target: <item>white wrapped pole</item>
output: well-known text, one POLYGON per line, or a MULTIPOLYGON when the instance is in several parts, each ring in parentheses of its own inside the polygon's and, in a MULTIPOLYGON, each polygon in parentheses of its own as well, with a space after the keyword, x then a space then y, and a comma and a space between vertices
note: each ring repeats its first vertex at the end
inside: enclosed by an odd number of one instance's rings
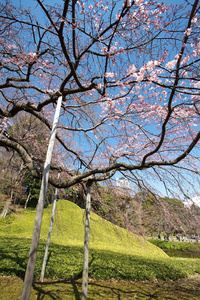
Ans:
POLYGON ((82 283, 82 300, 86 300, 89 298, 87 297, 88 291, 88 277, 89 259, 89 247, 90 229, 90 218, 91 200, 91 189, 92 181, 90 180, 88 180, 87 185, 87 189, 86 208, 85 225, 85 229, 84 248, 83 266, 82 283))
POLYGON ((62 96, 59 96, 57 103, 56 110, 54 118, 52 130, 45 161, 44 168, 39 198, 38 202, 33 232, 31 245, 29 255, 25 276, 24 281, 23 289, 21 297, 21 300, 29 300, 30 296, 34 272, 36 261, 37 252, 38 248, 40 235, 42 220, 44 205, 46 197, 48 182, 49 173, 52 156, 56 135, 57 128, 61 106, 62 100, 62 96))
MULTIPOLYGON (((50 224, 48 236, 46 245, 44 257, 43 262, 41 273, 40 281, 43 282, 44 278, 44 277, 46 266, 48 256, 48 252, 50 243, 51 235, 53 226, 54 218, 56 207, 57 196, 58 192, 58 188, 56 188, 55 191, 54 202, 53 200, 52 214, 50 224)), ((60 177, 60 172, 58 175, 58 180, 60 177)))

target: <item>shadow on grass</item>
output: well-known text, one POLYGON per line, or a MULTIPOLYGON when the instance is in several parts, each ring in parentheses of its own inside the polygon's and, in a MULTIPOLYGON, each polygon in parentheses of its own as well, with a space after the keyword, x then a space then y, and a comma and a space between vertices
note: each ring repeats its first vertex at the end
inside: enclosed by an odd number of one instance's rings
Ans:
MULTIPOLYGON (((105 299, 126 300, 134 299, 145 300, 152 300, 156 299, 161 300, 195 300, 200 299, 200 276, 196 274, 193 278, 185 279, 174 282, 170 281, 146 282, 117 281, 105 281, 101 280, 97 281, 89 279, 88 296, 88 300, 96 299, 97 300, 105 299)), ((81 279, 72 279, 70 280, 63 280, 49 281, 45 280, 43 283, 34 281, 30 299, 31 300, 35 299, 40 300, 81 300, 81 279)), ((16 299, 20 299, 23 284, 22 280, 16 277, 4 277, 0 277, 1 300, 16 299)))
MULTIPOLYGON (((46 290, 42 287, 48 286, 48 283, 37 283, 39 284, 33 283, 32 285, 33 289, 37 292, 37 300, 41 300, 45 299, 46 296, 50 296, 48 297, 53 300, 57 299, 57 300, 61 299, 62 300, 63 298, 63 296, 58 296, 59 290, 56 289, 52 291, 44 291, 46 290)), ((66 281, 62 281, 62 280, 54 282, 50 282, 49 284, 54 285, 54 289, 58 284, 64 283, 66 286, 67 284, 73 288, 73 293, 75 297, 76 300, 81 300, 81 284, 76 281, 82 278, 82 274, 83 270, 82 270, 76 274, 75 277, 70 280, 66 281)), ((89 263, 89 267, 90 267, 95 259, 93 255, 92 254, 92 258, 89 263)), ((62 295, 62 290, 61 293, 62 295)))
MULTIPOLYGON (((70 297, 74 297, 73 299, 81 300, 81 281, 73 279, 70 281, 59 281, 47 283, 48 282, 42 283, 34 283, 33 288, 37 293, 37 300, 50 299, 54 300, 71 299, 70 297)), ((155 296, 151 293, 139 291, 139 295, 137 289, 124 290, 123 288, 118 288, 113 286, 109 286, 107 281, 104 285, 102 282, 98 284, 90 281, 89 286, 88 295, 88 299, 106 299, 111 297, 115 299, 124 299, 137 296, 142 297, 139 299, 159 299, 156 294, 155 296)), ((125 283, 121 283, 122 287, 125 283)))
MULTIPOLYGON (((169 264, 169 261, 155 261, 148 259, 135 257, 114 253, 108 251, 90 250, 90 277, 105 279, 100 281, 89 280, 88 299, 135 299, 175 299, 179 300, 192 299, 200 299, 200 285, 192 284, 190 290, 186 285, 182 289, 173 282, 166 284, 162 282, 160 286, 153 282, 144 283, 134 282, 133 279, 148 280, 157 278, 164 279, 177 279, 184 275, 181 269, 173 267, 173 264, 169 264), (107 281, 111 278, 115 278, 115 281, 107 281)), ((83 247, 63 246, 52 244, 49 253, 46 274, 47 278, 57 278, 57 281, 48 281, 46 279, 44 283, 37 282, 33 282, 32 299, 45 300, 49 299, 66 300, 71 299, 81 300, 81 283, 82 271, 83 247), (73 278, 73 279, 65 281, 61 278, 73 278)), ((29 249, 31 240, 18 238, 0 238, 0 274, 7 276, 17 276, 21 278, 20 285, 13 285, 14 280, 7 278, 8 285, 2 286, 3 278, 0 278, 1 290, 3 289, 6 293, 0 295, 2 300, 15 299, 19 299, 22 287, 29 249)), ((38 251, 38 255, 35 273, 35 278, 40 278, 41 269, 45 246, 41 241, 38 251)), ((195 261, 195 271, 199 264, 195 261)))
POLYGON ((72 280, 62 280, 40 283, 42 282, 34 282, 32 285, 33 290, 35 291, 37 296, 37 300, 49 299, 56 300, 68 299, 68 297, 75 297, 76 300, 81 300, 81 282, 79 282, 74 279, 70 279, 72 280))
POLYGON ((72 284, 75 297, 76 300, 81 300, 81 296, 78 289, 76 281, 72 279, 71 281, 71 285, 72 284))
MULTIPOLYGON (((14 237, 10 238, 0 237, 0 274, 7 276, 16 276, 23 279, 25 274, 30 248, 31 239, 19 238, 14 237)), ((62 246, 51 244, 49 250, 47 263, 48 275, 49 278, 53 277, 62 278, 70 278, 70 274, 73 270, 71 268, 79 266, 79 270, 74 271, 79 272, 82 265, 82 261, 83 251, 82 247, 78 247, 62 246), (64 265, 69 266, 66 273, 66 268, 62 269, 63 264, 64 265), (57 274, 54 272, 57 271, 57 274)), ((41 241, 38 249, 36 266, 34 274, 34 278, 39 278, 40 276, 45 248, 46 243, 41 241)))
MULTIPOLYGON (((110 299, 123 300, 127 299, 154 300, 152 299, 163 300, 195 300, 200 299, 200 287, 194 285, 193 287, 189 286, 187 287, 186 279, 183 280, 184 284, 182 286, 181 282, 166 282, 160 281, 156 283, 154 282, 140 282, 118 281, 96 281, 89 279, 88 300, 97 299, 110 299)), ((37 294, 37 300, 45 300, 49 299, 64 300, 72 299, 81 300, 81 280, 71 279, 73 280, 63 280, 52 282, 34 283, 33 287, 37 294)))
POLYGON ((49 296, 50 299, 57 300, 62 299, 56 295, 55 294, 54 292, 50 291, 44 291, 46 290, 41 287, 42 286, 37 286, 37 284, 33 283, 32 286, 35 291, 36 291, 38 296, 37 295, 37 300, 42 300, 46 298, 46 296, 49 296))

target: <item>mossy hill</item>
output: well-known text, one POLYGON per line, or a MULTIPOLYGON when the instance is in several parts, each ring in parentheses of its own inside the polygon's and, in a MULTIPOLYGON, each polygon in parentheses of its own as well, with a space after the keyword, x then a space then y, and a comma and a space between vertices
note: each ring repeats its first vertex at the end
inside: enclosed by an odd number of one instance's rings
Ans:
MULTIPOLYGON (((143 238, 127 231, 103 219, 94 213, 91 213, 91 222, 90 245, 91 249, 107 250, 116 252, 149 257, 166 257, 166 254, 162 250, 148 242, 143 238)), ((51 241, 56 244, 70 246, 83 246, 84 238, 84 215, 85 211, 73 203, 65 200, 57 201, 56 211, 52 234, 51 241)), ((32 234, 35 217, 35 210, 25 210, 22 212, 7 216, 5 219, 0 219, 0 235, 12 237, 31 238, 32 234)), ((52 205, 44 209, 41 236, 41 240, 44 242, 47 238, 51 215, 52 205)))
MULTIPOLYGON (((153 281, 158 279, 165 280, 176 280, 180 278, 186 277, 190 274, 200 273, 200 261, 196 259, 174 259, 167 256, 161 249, 146 241, 146 239, 129 232, 103 219, 92 212, 91 217, 90 251, 89 264, 89 277, 95 279, 101 279, 108 280, 112 279, 133 280, 149 280, 153 281)), ((48 259, 45 275, 46 279, 77 279, 82 277, 84 232, 84 223, 85 211, 73 203, 65 200, 58 200, 48 259)), ((35 217, 35 210, 28 209, 20 212, 9 215, 4 218, 0 219, 0 274, 4 276, 18 276, 23 280, 30 248, 31 239, 35 217)), ((34 279, 39 279, 41 270, 45 247, 51 216, 51 206, 43 210, 44 211, 40 243, 37 255, 37 260, 34 275, 34 279)))

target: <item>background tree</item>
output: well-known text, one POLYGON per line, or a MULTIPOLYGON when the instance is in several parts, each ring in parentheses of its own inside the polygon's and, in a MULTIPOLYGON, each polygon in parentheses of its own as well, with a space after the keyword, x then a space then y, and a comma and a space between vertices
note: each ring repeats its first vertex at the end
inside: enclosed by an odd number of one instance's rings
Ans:
MULTIPOLYGON (((32 176, 30 172, 26 167, 24 163, 19 154, 14 151, 6 151, 2 149, 1 154, 1 166, 2 174, 1 172, 2 179, 1 192, 9 194, 14 204, 19 204, 23 205, 25 202, 25 208, 29 203, 31 207, 36 207, 40 190, 42 169, 38 173, 37 178, 32 176)), ((45 148, 48 143, 49 133, 46 129, 43 123, 33 116, 21 113, 12 119, 12 125, 9 126, 7 134, 9 135, 9 139, 13 140, 18 140, 20 144, 24 146, 31 155, 36 155, 37 160, 33 162, 39 166, 44 163, 45 153, 45 148)), ((45 203, 51 203, 53 193, 51 185, 48 190, 47 198, 45 203)), ((55 150, 54 156, 58 155, 55 150)))
POLYGON ((1 169, 0 178, 1 182, 0 191, 1 196, 0 199, 0 208, 2 211, 0 217, 5 217, 10 209, 10 205, 12 204, 11 212, 15 210, 15 206, 20 203, 24 201, 24 188, 23 184, 25 167, 17 154, 13 150, 9 151, 1 149, 0 154, 0 165, 1 169))
MULTIPOLYGON (((25 208, 30 207, 34 207, 36 208, 38 202, 41 185, 41 180, 39 179, 34 178, 33 176, 27 173, 26 172, 25 178, 23 182, 23 187, 24 189, 23 194, 26 195, 26 201, 21 201, 21 204, 25 204, 24 205, 25 208)), ((45 205, 46 207, 51 203, 53 202, 54 194, 54 188, 50 185, 49 184, 47 191, 47 193, 45 201, 45 205)))
MULTIPOLYGON (((133 197, 134 200, 141 204, 141 225, 143 231, 147 236, 151 236, 156 237, 160 234, 166 234, 172 237, 178 233, 190 237, 195 234, 195 228, 199 228, 200 221, 198 213, 199 210, 198 207, 192 207, 189 210, 180 199, 172 198, 164 197, 166 198, 160 198, 146 190, 146 191, 136 193, 133 197)), ((130 210, 129 220, 132 221, 133 218, 135 222, 135 217, 130 210)), ((133 204, 133 211, 135 208, 133 204)), ((137 229, 137 222, 136 227, 137 229)))
POLYGON ((0 152, 1 178, 1 193, 6 195, 9 196, 16 204, 19 200, 19 198, 23 192, 21 184, 22 178, 21 179, 22 174, 23 166, 21 166, 21 162, 18 156, 12 151, 7 151, 2 149, 1 154, 0 152))

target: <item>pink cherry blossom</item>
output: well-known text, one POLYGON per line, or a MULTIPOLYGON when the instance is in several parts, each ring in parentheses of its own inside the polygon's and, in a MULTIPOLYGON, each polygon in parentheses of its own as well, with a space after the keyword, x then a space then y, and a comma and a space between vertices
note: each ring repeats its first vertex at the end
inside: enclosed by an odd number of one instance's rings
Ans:
POLYGON ((189 36, 191 34, 192 30, 191 28, 187 28, 187 29, 184 34, 187 36, 189 36))
POLYGON ((109 78, 107 77, 109 77, 113 78, 114 76, 114 72, 107 72, 105 73, 105 77, 109 78))
POLYGON ((173 69, 175 66, 177 62, 176 58, 175 60, 170 61, 166 64, 166 68, 171 69, 173 69))

